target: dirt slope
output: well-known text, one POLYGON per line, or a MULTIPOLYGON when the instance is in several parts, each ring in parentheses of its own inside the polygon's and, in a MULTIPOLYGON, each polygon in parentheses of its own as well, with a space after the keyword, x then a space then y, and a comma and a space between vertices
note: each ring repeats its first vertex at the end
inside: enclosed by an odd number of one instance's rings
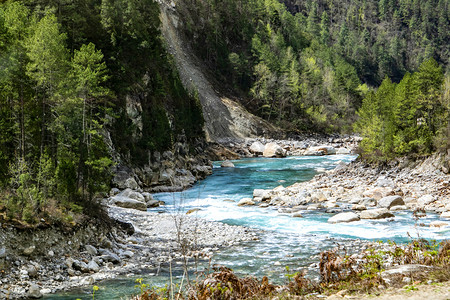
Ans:
POLYGON ((172 54, 175 59, 181 79, 185 87, 189 90, 197 90, 202 105, 205 122, 205 130, 208 140, 218 142, 230 139, 241 139, 249 137, 264 136, 272 136, 281 131, 264 120, 251 114, 240 104, 215 91, 214 87, 208 79, 208 75, 201 61, 193 55, 187 42, 183 40, 183 37, 179 29, 183 26, 177 13, 175 2, 164 0, 160 0, 162 28, 161 29, 167 44, 168 51, 172 54))

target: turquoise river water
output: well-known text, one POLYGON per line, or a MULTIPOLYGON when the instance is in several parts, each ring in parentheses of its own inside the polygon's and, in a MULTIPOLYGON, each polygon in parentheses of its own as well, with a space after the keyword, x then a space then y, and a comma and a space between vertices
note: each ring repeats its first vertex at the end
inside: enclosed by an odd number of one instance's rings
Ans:
MULTIPOLYGON (((323 250, 332 248, 339 244, 350 248, 360 240, 390 240, 403 243, 411 239, 408 235, 438 240, 450 238, 450 232, 435 230, 424 227, 418 233, 410 212, 396 212, 395 220, 366 220, 352 223, 328 224, 327 219, 333 215, 322 211, 306 211, 303 218, 294 218, 281 214, 271 208, 263 209, 256 207, 238 207, 235 202, 223 201, 229 199, 237 201, 245 197, 251 197, 255 188, 269 189, 280 185, 287 186, 299 181, 308 181, 321 169, 332 170, 340 161, 351 162, 356 156, 346 155, 333 155, 320 157, 288 157, 283 159, 249 158, 233 161, 235 168, 220 168, 220 162, 214 162, 213 174, 190 189, 179 193, 162 193, 154 195, 155 199, 166 201, 164 209, 165 213, 182 213, 193 208, 202 209, 195 213, 196 217, 264 230, 259 241, 246 242, 239 245, 218 251, 212 259, 212 263, 224 265, 243 275, 250 274, 260 278, 264 275, 268 275, 272 281, 279 282, 285 281, 286 265, 293 271, 310 266, 318 261, 317 256, 323 250)), ((144 277, 144 282, 154 285, 167 283, 167 274, 163 273, 159 276, 138 276, 97 283, 101 288, 96 294, 95 299, 124 299, 137 291, 134 287, 134 277, 144 277)), ((92 299, 92 287, 86 289, 47 296, 43 299, 92 299)), ((439 217, 429 213, 421 222, 427 223, 439 217)), ((175 271, 175 277, 181 277, 181 271, 175 271)))

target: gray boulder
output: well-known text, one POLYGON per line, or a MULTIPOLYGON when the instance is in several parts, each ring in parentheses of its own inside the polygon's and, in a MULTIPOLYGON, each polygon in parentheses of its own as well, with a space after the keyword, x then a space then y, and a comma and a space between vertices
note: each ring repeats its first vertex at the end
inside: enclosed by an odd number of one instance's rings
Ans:
POLYGON ((133 189, 128 188, 126 189, 120 193, 119 194, 118 196, 123 197, 124 197, 136 200, 141 202, 145 202, 145 198, 141 193, 131 190, 133 189))
POLYGON ((97 255, 97 250, 94 246, 90 245, 85 245, 85 248, 88 253, 93 256, 97 255))
POLYGON ((139 187, 139 186, 135 179, 131 177, 127 179, 126 179, 125 183, 125 187, 133 190, 137 190, 139 187))
POLYGON ((352 212, 343 212, 345 213, 340 213, 328 219, 328 223, 334 224, 335 223, 345 223, 349 222, 358 221, 360 220, 360 218, 356 213, 352 212))
POLYGON ((101 255, 101 259, 106 262, 111 262, 114 264, 119 264, 121 261, 118 255, 106 249, 99 249, 99 251, 101 255))
POLYGON ((401 196, 395 195, 393 196, 388 196, 381 198, 378 202, 378 206, 385 208, 389 208, 389 209, 394 206, 402 205, 406 205, 405 204, 401 196))
POLYGON ((379 209, 375 209, 365 210, 360 213, 360 218, 363 219, 380 219, 394 217, 394 215, 386 208, 377 208, 379 209))
POLYGON ((148 208, 150 208, 159 207, 160 205, 160 201, 152 199, 152 200, 147 201, 146 204, 148 208))
POLYGON ((143 202, 129 198, 126 197, 116 196, 111 199, 111 204, 113 204, 117 206, 125 208, 129 208, 144 211, 148 210, 147 209, 147 205, 143 202))
POLYGON ((29 297, 27 298, 38 299, 43 297, 43 296, 41 292, 39 286, 33 283, 33 284, 30 285, 27 296, 29 297))
POLYGON ((93 260, 91 260, 87 265, 87 269, 92 272, 98 272, 99 270, 100 269, 98 264, 93 260))

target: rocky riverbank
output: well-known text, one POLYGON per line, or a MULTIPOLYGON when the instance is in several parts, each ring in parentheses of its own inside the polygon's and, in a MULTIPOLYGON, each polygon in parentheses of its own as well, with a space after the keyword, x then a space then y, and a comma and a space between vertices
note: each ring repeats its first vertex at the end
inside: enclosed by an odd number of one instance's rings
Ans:
POLYGON ((192 260, 196 257, 206 259, 222 247, 230 247, 242 241, 258 239, 258 232, 242 227, 207 221, 184 215, 151 213, 112 206, 108 208, 109 215, 120 224, 109 229, 92 224, 75 230, 67 231, 51 228, 32 230, 22 230, 15 228, 0 228, 0 279, 1 283, 0 299, 38 298, 43 295, 84 285, 93 285, 96 281, 153 270, 156 273, 171 261, 179 265, 184 254, 192 260))
POLYGON ((415 217, 419 217, 428 211, 440 214, 442 221, 435 221, 424 226, 441 227, 450 225, 450 178, 447 167, 450 155, 436 155, 423 160, 414 161, 403 159, 392 163, 389 167, 381 168, 375 168, 358 161, 347 165, 343 163, 333 170, 319 174, 310 181, 295 184, 288 187, 280 186, 272 190, 266 190, 254 189, 253 199, 243 199, 240 205, 258 205, 263 208, 271 206, 276 207, 280 213, 290 214, 294 217, 299 217, 311 210, 322 210, 337 214, 329 219, 329 223, 350 222, 366 219, 395 218, 395 211, 407 210, 416 211, 415 217))

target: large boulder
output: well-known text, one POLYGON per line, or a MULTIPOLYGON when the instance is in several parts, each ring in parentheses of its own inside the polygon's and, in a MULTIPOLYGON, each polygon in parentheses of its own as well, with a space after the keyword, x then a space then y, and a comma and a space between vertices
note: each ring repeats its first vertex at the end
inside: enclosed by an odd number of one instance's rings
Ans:
POLYGON ((265 149, 265 147, 261 142, 257 141, 253 143, 252 144, 249 149, 250 152, 257 155, 262 155, 265 149))
POLYGON ((265 145, 265 146, 263 154, 264 157, 284 157, 286 156, 286 152, 282 147, 275 143, 269 143, 265 145))
POLYGON ((365 210, 360 213, 360 218, 363 219, 380 219, 394 217, 394 215, 386 208, 377 208, 379 209, 375 209, 365 210))
POLYGON ((133 189, 128 188, 118 194, 119 197, 123 197, 133 199, 141 202, 145 202, 145 198, 141 193, 131 190, 133 189))
POLYGON ((129 208, 138 210, 145 211, 147 210, 147 206, 146 203, 136 200, 126 197, 118 196, 114 196, 116 197, 111 198, 111 204, 124 208, 129 208))
POLYGON ((348 222, 359 221, 360 219, 360 218, 356 213, 352 212, 343 212, 345 213, 340 213, 328 219, 328 223, 334 224, 335 223, 344 223, 348 222))
POLYGON ((43 296, 40 290, 39 286, 33 283, 32 283, 29 288, 27 296, 32 299, 38 299, 43 297, 43 296))
POLYGON ((381 198, 378 202, 378 206, 389 209, 394 206, 402 205, 406 205, 405 204, 401 196, 395 195, 393 196, 388 196, 381 198))

